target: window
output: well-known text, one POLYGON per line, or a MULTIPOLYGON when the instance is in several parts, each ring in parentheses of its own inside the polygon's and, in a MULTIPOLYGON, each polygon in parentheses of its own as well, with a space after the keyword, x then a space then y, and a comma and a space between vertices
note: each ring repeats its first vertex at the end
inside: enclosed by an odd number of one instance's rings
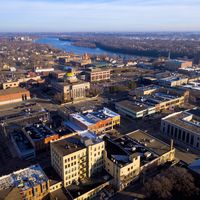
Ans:
MULTIPOLYGON (((182 134, 182 141, 185 141, 185 131, 183 131, 182 134)), ((181 130, 179 130, 179 133, 181 133, 181 130)))
POLYGON ((170 131, 170 125, 168 125, 167 128, 167 132, 169 135, 170 131))
POLYGON ((194 141, 194 135, 191 135, 190 145, 192 145, 193 147, 194 141))
MULTIPOLYGON (((178 134, 178 138, 180 141, 181 137, 181 131, 179 131, 178 134)), ((176 130, 177 132, 177 127, 176 130)))
POLYGON ((189 133, 187 133, 186 139, 186 143, 189 143, 189 133))

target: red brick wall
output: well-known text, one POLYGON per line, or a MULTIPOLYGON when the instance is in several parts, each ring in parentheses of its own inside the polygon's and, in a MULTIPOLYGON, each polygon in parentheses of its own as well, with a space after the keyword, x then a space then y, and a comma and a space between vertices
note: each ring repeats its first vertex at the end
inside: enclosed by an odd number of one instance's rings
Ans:
POLYGON ((25 94, 26 94, 28 100, 29 97, 30 99, 30 92, 28 91, 24 92, 20 92, 12 94, 10 94, 0 95, 0 102, 9 101, 20 99, 22 99, 22 95, 25 94))

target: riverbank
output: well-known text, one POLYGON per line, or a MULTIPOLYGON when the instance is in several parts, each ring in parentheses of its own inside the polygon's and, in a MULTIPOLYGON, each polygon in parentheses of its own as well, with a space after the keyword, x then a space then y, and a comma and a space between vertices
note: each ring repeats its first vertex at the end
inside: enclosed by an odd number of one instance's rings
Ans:
MULTIPOLYGON (((80 47, 88 48, 93 49, 99 49, 110 53, 121 54, 131 56, 147 57, 152 58, 164 57, 168 57, 169 51, 165 51, 154 49, 146 49, 142 50, 141 48, 132 48, 128 46, 124 45, 118 45, 114 44, 114 46, 111 42, 111 44, 99 41, 92 41, 94 40, 89 41, 81 38, 74 39, 68 38, 59 38, 60 41, 66 41, 70 42, 74 45, 80 47)), ((171 52, 171 58, 175 59, 179 58, 183 58, 187 55, 186 54, 178 52, 171 52)), ((191 55, 187 57, 192 59, 191 55)))

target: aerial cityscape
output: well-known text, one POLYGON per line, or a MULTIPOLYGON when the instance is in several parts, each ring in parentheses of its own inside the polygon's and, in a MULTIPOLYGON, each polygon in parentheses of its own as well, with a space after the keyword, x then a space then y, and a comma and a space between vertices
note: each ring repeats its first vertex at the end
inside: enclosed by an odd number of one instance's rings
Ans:
POLYGON ((1 13, 0 28, 0 200, 143 200, 200 200, 200 23, 200 2, 196 0, 140 0, 37 0, 3 0, 0 5, 1 13))

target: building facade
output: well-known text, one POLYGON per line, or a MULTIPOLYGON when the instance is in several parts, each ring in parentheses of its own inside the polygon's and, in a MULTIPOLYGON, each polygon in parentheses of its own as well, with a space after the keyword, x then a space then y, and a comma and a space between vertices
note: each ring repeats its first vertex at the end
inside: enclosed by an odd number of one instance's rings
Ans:
POLYGON ((194 108, 194 109, 181 112, 178 112, 170 115, 162 119, 161 124, 161 131, 164 136, 168 138, 172 139, 177 143, 181 145, 186 148, 191 148, 199 151, 200 149, 200 109, 198 108, 194 108))
POLYGON ((142 177, 146 173, 156 169, 160 165, 175 159, 175 150, 172 145, 170 146, 143 132, 139 130, 133 132, 116 139, 107 138, 105 142, 106 144, 106 150, 104 154, 105 170, 112 175, 114 179, 113 184, 116 190, 121 190, 128 186, 132 182, 136 180, 141 176, 142 177))
POLYGON ((7 196, 12 192, 11 188, 15 189, 14 194, 11 195, 13 195, 18 199, 25 200, 23 199, 30 200, 35 200, 48 199, 49 189, 49 181, 48 179, 39 165, 34 165, 27 168, 17 171, 5 176, 0 177, 0 192, 1 198, 9 200, 9 198, 4 198, 3 195, 8 192, 7 196))
POLYGON ((88 81, 92 82, 96 82, 101 81, 110 80, 111 72, 110 74, 110 69, 100 69, 96 68, 94 69, 90 69, 86 71, 86 77, 88 81))
POLYGON ((8 104, 13 103, 24 101, 30 99, 30 92, 27 90, 26 89, 17 87, 18 88, 9 88, 5 90, 0 90, 0 105, 8 104))
POLYGON ((170 60, 165 63, 165 67, 170 70, 178 70, 180 68, 186 68, 191 67, 193 66, 193 62, 191 61, 176 60, 170 60))
POLYGON ((143 93, 142 90, 138 93, 139 96, 137 96, 131 100, 126 100, 119 102, 115 102, 115 107, 120 114, 131 118, 139 118, 143 117, 159 112, 164 111, 162 110, 172 109, 179 106, 184 105, 184 103, 188 101, 189 96, 189 92, 175 89, 167 88, 160 88, 153 92, 149 91, 150 95, 148 95, 140 96, 143 93))
POLYGON ((81 113, 76 113, 72 114, 71 113, 69 117, 71 122, 73 122, 79 127, 84 130, 89 130, 96 133, 97 134, 101 134, 110 131, 111 129, 112 131, 115 126, 120 125, 120 115, 114 112, 107 108, 103 108, 102 110, 99 110, 95 112, 89 112, 85 114, 81 113))
POLYGON ((80 82, 68 83, 56 82, 52 83, 53 88, 55 88, 58 92, 59 95, 60 93, 60 99, 62 102, 66 102, 75 101, 86 97, 88 92, 90 88, 90 83, 88 82, 84 82, 78 81, 80 82))
POLYGON ((69 138, 64 139, 57 141, 51 143, 51 161, 52 165, 61 178, 62 178, 64 187, 70 186, 71 184, 76 183, 84 180, 88 177, 89 178, 94 173, 102 171, 104 165, 103 158, 103 154, 105 149, 105 145, 103 141, 99 139, 95 138, 92 139, 87 136, 76 135, 69 138))

